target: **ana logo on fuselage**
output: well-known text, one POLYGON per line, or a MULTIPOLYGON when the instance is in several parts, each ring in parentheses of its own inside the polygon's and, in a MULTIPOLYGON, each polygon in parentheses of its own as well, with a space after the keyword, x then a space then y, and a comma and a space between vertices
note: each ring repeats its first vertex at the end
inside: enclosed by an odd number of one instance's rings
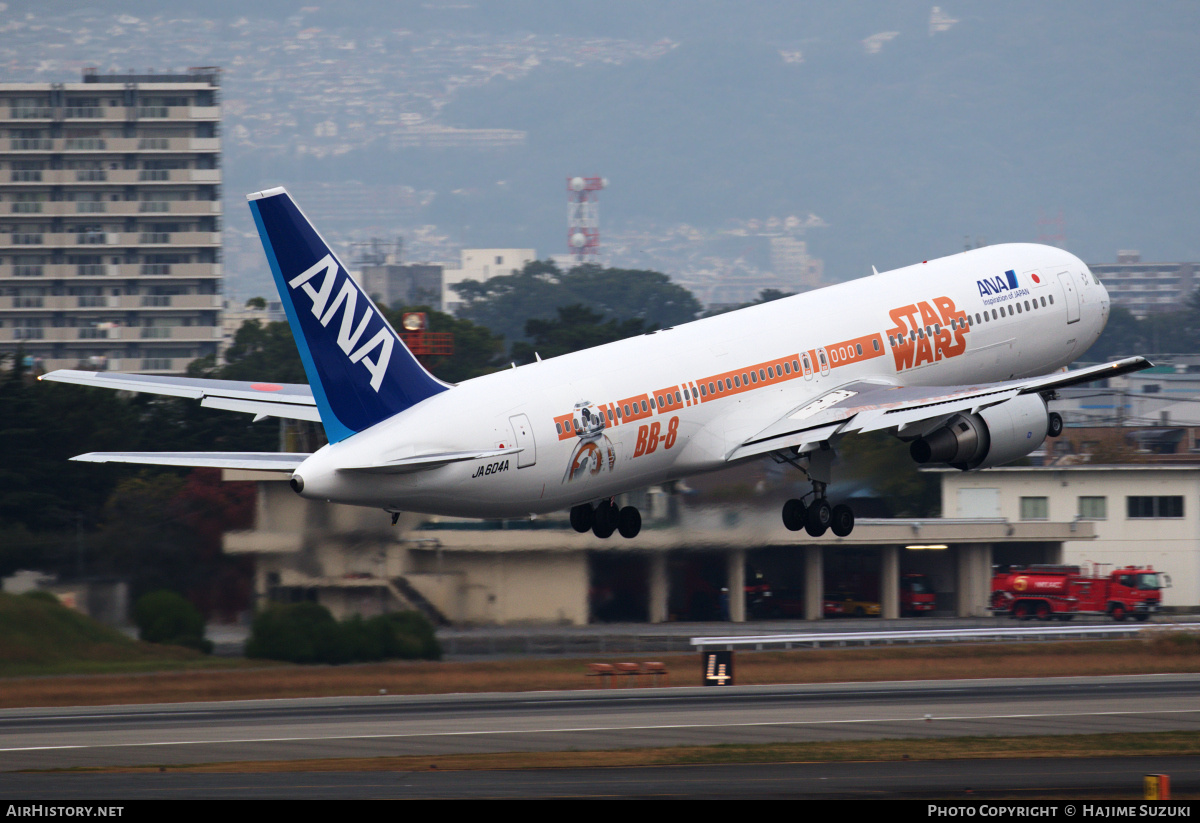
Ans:
POLYGON ((977 286, 981 297, 990 296, 1017 289, 1018 285, 1017 279, 1014 270, 1007 270, 1003 277, 999 276, 977 280, 977 286))
POLYGON ((364 345, 357 346, 375 316, 375 312, 368 304, 356 327, 354 320, 360 292, 348 276, 344 277, 335 298, 334 291, 339 278, 340 268, 332 255, 328 254, 315 264, 288 282, 290 289, 303 291, 312 302, 312 313, 326 328, 340 308, 343 312, 336 340, 338 346, 349 358, 352 363, 361 362, 371 375, 370 386, 378 393, 393 351, 394 339, 385 323, 364 345), (315 289, 310 282, 319 273, 324 273, 319 287, 315 289), (373 361, 368 355, 377 349, 379 353, 373 361))

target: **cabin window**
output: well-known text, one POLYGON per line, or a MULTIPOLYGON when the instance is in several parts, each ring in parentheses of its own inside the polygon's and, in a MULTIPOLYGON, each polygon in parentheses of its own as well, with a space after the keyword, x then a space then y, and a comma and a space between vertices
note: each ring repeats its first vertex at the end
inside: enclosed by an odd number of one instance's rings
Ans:
POLYGON ((750 374, 751 382, 756 384, 758 382, 758 378, 756 374, 752 372, 750 374))
POLYGON ((785 374, 789 374, 791 373, 791 369, 790 364, 786 363, 783 366, 783 370, 785 374))
POLYGON ((613 422, 614 420, 612 409, 608 409, 607 414, 609 422, 613 422))
POLYGON ((741 385, 740 378, 739 376, 735 376, 733 380, 734 380, 734 386, 736 387, 740 387, 741 385))
POLYGON ((726 390, 727 389, 731 389, 732 387, 732 382, 730 378, 725 378, 725 382, 724 380, 726 390))
POLYGON ((1052 305, 1054 302, 1054 297, 1051 293, 1051 295, 1049 295, 1049 301, 1052 305))
POLYGON ((647 401, 642 399, 641 404, 641 410, 644 414, 647 410, 647 401))
POLYGON ((628 404, 625 404, 623 408, 625 416, 628 417, 630 413, 630 408, 628 404))
POLYGON ((1043 296, 1040 298, 1042 307, 1046 307, 1046 298, 1047 297, 1043 296))
POLYGON ((760 379, 765 381, 767 379, 763 369, 759 368, 758 374, 760 379))
POLYGON ((561 423, 556 422, 556 428, 557 432, 559 435, 563 434, 563 430, 562 425, 561 423))
POLYGON ((675 393, 675 400, 677 404, 681 404, 682 402, 680 394, 681 393, 677 390, 675 393))
POLYGON ((873 347, 876 352, 880 351, 880 343, 879 338, 875 337, 877 338, 872 338, 872 343, 873 347))
POLYGON ((855 344, 856 353, 859 357, 860 356, 864 353, 863 352, 861 344, 855 344))

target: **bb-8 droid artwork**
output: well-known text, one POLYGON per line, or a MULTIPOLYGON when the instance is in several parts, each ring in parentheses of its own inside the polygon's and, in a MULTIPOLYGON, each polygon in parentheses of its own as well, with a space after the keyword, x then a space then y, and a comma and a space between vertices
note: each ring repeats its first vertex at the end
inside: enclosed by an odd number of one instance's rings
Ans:
POLYGON ((574 419, 575 429, 578 433, 579 440, 572 453, 563 483, 580 478, 595 476, 606 470, 611 471, 615 468, 616 458, 615 449, 611 441, 604 432, 606 425, 603 415, 591 410, 587 401, 581 401, 575 404, 576 415, 574 419))

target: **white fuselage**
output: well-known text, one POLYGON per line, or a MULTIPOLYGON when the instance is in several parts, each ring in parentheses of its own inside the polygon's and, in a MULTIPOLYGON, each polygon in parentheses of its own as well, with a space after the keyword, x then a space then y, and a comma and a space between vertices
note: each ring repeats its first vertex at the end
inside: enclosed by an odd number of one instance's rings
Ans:
POLYGON ((790 411, 848 382, 863 380, 910 386, 969 385, 1049 373, 1082 355, 1101 333, 1108 316, 1109 296, 1078 258, 1053 247, 1016 243, 973 250, 466 381, 360 433, 319 450, 298 469, 305 497, 388 509, 473 517, 512 517, 543 513, 725 466, 731 450, 790 411), (375 464, 425 453, 521 448, 519 454, 406 473, 339 471, 340 467, 375 464))

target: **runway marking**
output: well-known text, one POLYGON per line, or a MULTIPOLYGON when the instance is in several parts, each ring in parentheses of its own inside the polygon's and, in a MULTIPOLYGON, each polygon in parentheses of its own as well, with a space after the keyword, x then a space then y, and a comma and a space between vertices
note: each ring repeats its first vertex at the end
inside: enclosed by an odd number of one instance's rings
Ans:
POLYGON ((83 749, 199 745, 219 745, 257 743, 305 742, 329 740, 392 739, 435 737, 572 733, 615 731, 642 731, 684 729, 765 727, 774 726, 810 726, 860 724, 981 720, 1125 716, 1135 716, 1200 713, 1200 709, 1173 710, 1131 711, 1104 711, 1106 712, 982 715, 915 716, 867 719, 766 721, 739 723, 708 723, 521 729, 395 733, 293 737, 166 741, 130 743, 68 744, 60 745, 0 748, 0 753, 83 749))

